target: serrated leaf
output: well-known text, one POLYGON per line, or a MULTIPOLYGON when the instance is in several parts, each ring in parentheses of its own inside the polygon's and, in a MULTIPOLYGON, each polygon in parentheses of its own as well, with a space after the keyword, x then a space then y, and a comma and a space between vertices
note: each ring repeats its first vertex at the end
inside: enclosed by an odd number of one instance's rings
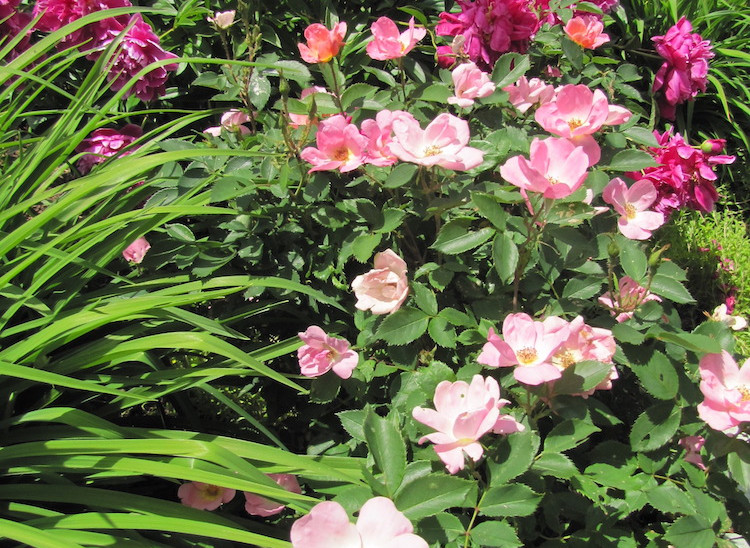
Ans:
POLYGON ((507 213, 503 208, 491 195, 472 191, 471 196, 473 204, 477 207, 478 212, 487 219, 500 231, 505 230, 506 221, 508 217, 507 213))
POLYGON ((195 237, 192 231, 188 227, 183 224, 179 223, 174 223, 172 224, 166 225, 167 233, 171 237, 184 242, 195 242, 195 237))
POLYGON ((435 343, 446 348, 455 348, 456 346, 457 338, 455 329, 442 317, 435 317, 430 320, 428 327, 428 333, 435 343))
POLYGON ((676 485, 670 482, 665 483, 653 489, 649 490, 646 494, 648 503, 656 509, 664 513, 671 514, 677 513, 689 515, 696 512, 696 508, 695 503, 687 493, 676 485))
POLYGON ((707 520, 700 515, 692 515, 679 518, 668 528, 664 536, 665 540, 677 547, 704 548, 712 548, 715 544, 716 536, 710 524, 707 520))
POLYGON ((576 420, 568 419, 555 426, 549 433, 545 439, 544 446, 544 451, 551 452, 562 452, 574 448, 591 435, 601 430, 592 424, 581 420, 576 420))
POLYGON ((566 368, 563 372, 561 378, 555 381, 554 388, 555 395, 571 394, 579 394, 585 392, 594 388, 610 374, 612 365, 607 363, 589 360, 576 363, 566 368))
POLYGON ((623 238, 618 238, 618 243, 620 247, 620 263, 625 273, 639 284, 643 284, 644 279, 648 266, 648 260, 645 254, 639 245, 634 241, 623 238))
POLYGON ((363 429, 365 440, 376 465, 382 473, 385 485, 391 495, 396 492, 402 481, 406 465, 406 448, 400 431, 394 423, 387 418, 379 416, 369 407, 364 418, 363 429))
POLYGON ((497 89, 501 89, 506 86, 513 84, 522 76, 526 73, 530 67, 530 59, 528 55, 523 55, 516 53, 506 53, 501 56, 495 64, 492 73, 491 79, 496 85, 497 89))
POLYGON ((493 255, 493 264, 500 278, 503 282, 508 283, 512 281, 515 275, 515 271, 518 264, 519 256, 518 248, 508 233, 497 233, 494 239, 492 251, 493 255))
POLYGON ((474 231, 469 229, 472 220, 464 219, 455 219, 445 224, 441 229, 435 241, 431 247, 443 253, 450 255, 459 254, 475 248, 482 244, 492 237, 495 232, 493 228, 487 227, 474 231))
POLYGON ((630 437, 631 448, 635 451, 652 451, 666 445, 675 434, 680 423, 681 415, 681 409, 672 402, 662 402, 654 405, 645 410, 636 420, 631 430, 630 437))
POLYGON ((386 188, 398 188, 410 182, 419 168, 413 164, 403 163, 398 165, 390 172, 383 185, 386 188))
POLYGON ((414 281, 411 285, 417 307, 430 316, 435 316, 438 312, 438 304, 434 292, 423 284, 414 281))
POLYGON ((526 516, 532 514, 536 509, 542 496, 536 493, 528 486, 520 483, 516 483, 502 486, 492 487, 486 491, 480 502, 479 510, 482 515, 497 517, 505 517, 526 516))
POLYGON ((627 172, 632 171, 639 171, 649 167, 655 167, 659 165, 648 152, 632 149, 627 150, 623 150, 615 154, 610 163, 605 169, 627 172))
POLYGON ((383 212, 383 221, 382 226, 374 231, 378 233, 390 233, 400 226, 401 222, 406 214, 404 211, 393 208, 386 208, 383 212))
POLYGON ((471 530, 471 538, 478 546, 487 547, 494 547, 513 548, 522 546, 515 530, 511 525, 504 521, 499 521, 493 520, 480 523, 471 530))
POLYGON ((286 79, 290 79, 298 83, 304 88, 308 87, 311 77, 308 67, 299 61, 287 60, 275 60, 273 64, 276 71, 286 79))
POLYGON ((361 100, 367 97, 374 95, 378 88, 364 83, 356 83, 349 86, 343 93, 341 97, 342 107, 344 110, 348 110, 357 100, 361 100))
POLYGON ((652 131, 644 127, 634 126, 621 132, 628 138, 638 144, 656 148, 660 146, 652 131))
POLYGON ((651 292, 679 304, 694 303, 695 300, 682 283, 675 279, 657 273, 653 278, 650 287, 651 292))
POLYGON ((438 316, 447 320, 451 324, 455 326, 466 327, 471 327, 476 325, 476 322, 469 316, 465 313, 452 308, 444 308, 439 312, 438 316))
POLYGON ((475 482, 441 473, 419 477, 404 485, 396 494, 394 501, 398 509, 409 519, 413 521, 441 512, 449 508, 462 506, 466 504, 473 505, 474 501, 466 499, 477 487, 475 482))
POLYGON ((672 363, 665 355, 658 351, 655 351, 646 365, 631 363, 630 368, 635 373, 644 389, 657 399, 670 400, 676 396, 679 386, 679 378, 675 367, 672 363))
POLYGON ((569 458, 559 453, 550 453, 542 452, 533 464, 531 469, 544 476, 551 476, 563 479, 568 479, 579 473, 578 470, 569 458))
POLYGON ((365 411, 360 409, 354 410, 343 411, 335 414, 338 416, 343 428, 355 439, 359 441, 365 441, 364 429, 363 427, 365 416, 365 411))
POLYGON ((255 106, 257 110, 261 110, 264 108, 270 97, 271 91, 271 85, 269 80, 259 71, 253 71, 249 81, 248 90, 251 103, 255 106))
POLYGON ((581 278, 571 278, 563 290, 563 298, 570 299, 588 299, 600 293, 604 281, 599 277, 583 277, 581 278))
POLYGON ((382 238, 382 234, 374 234, 364 233, 358 235, 351 244, 351 251, 354 256, 360 263, 364 263, 370 260, 376 247, 380 244, 382 238))
POLYGON ((384 340, 391 345, 398 346, 407 344, 415 340, 427 331, 429 320, 429 316, 417 308, 404 307, 385 318, 376 331, 375 336, 377 339, 384 340))
POLYGON ((532 464, 540 443, 538 435, 534 431, 527 430, 522 432, 517 432, 506 437, 497 450, 495 457, 486 461, 490 474, 490 485, 495 486, 503 484, 525 472, 532 464))

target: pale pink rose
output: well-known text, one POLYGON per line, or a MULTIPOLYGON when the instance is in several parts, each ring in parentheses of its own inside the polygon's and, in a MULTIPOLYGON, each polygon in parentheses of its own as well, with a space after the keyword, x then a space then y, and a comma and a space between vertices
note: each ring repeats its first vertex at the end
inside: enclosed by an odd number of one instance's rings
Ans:
POLYGON ((434 409, 415 407, 412 412, 414 419, 436 430, 436 432, 425 436, 419 440, 420 445, 428 440, 435 444, 434 449, 450 473, 454 474, 464 468, 464 453, 476 462, 483 456, 483 449, 478 440, 488 432, 507 434, 524 430, 524 426, 515 421, 513 417, 501 414, 500 409, 510 402, 500 398, 500 389, 496 380, 491 377, 484 378, 480 375, 475 375, 470 384, 463 381, 442 381, 437 385, 434 396, 434 409))
POLYGON ((217 29, 225 30, 231 27, 234 23, 235 16, 236 12, 235 10, 230 10, 222 12, 215 12, 213 16, 207 17, 207 21, 217 29))
POLYGON ((622 322, 633 317, 634 312, 642 303, 653 300, 660 302, 662 299, 658 296, 651 293, 627 275, 619 279, 619 291, 616 291, 614 297, 610 292, 606 292, 598 298, 598 302, 608 309, 615 318, 617 322, 622 322))
POLYGON ((331 501, 322 502, 313 507, 309 514, 299 519, 292 525, 290 533, 292 548, 428 548, 427 542, 413 533, 413 527, 409 520, 398 510, 390 499, 383 497, 376 497, 365 502, 360 511, 356 524, 352 524, 347 513, 339 503, 331 501))
POLYGON ((198 509, 207 510, 214 510, 223 504, 233 500, 236 490, 196 481, 182 484, 178 490, 178 496, 183 505, 198 509))
POLYGON ((521 76, 519 80, 514 84, 505 87, 503 90, 509 93, 509 101, 520 112, 524 113, 530 108, 535 105, 543 105, 553 100, 555 96, 555 87, 537 78, 533 78, 528 81, 525 76, 521 76))
POLYGON ((240 135, 247 135, 251 130, 242 124, 249 122, 252 118, 247 114, 237 109, 231 109, 231 110, 223 114, 220 122, 220 126, 207 128, 203 132, 216 137, 220 137, 222 129, 224 129, 229 132, 239 132, 240 135))
POLYGON ((350 349, 349 343, 344 339, 335 338, 328 335, 319 326, 309 326, 306 331, 297 334, 305 344, 298 349, 298 359, 302 375, 309 377, 317 377, 332 369, 336 375, 344 379, 350 378, 353 370, 357 365, 359 357, 357 353, 350 349))
POLYGON ((123 257, 128 261, 135 264, 140 264, 144 258, 147 252, 151 247, 148 241, 144 237, 140 237, 130 244, 122 253, 123 257))
POLYGON ((455 90, 455 96, 449 97, 446 102, 463 108, 467 108, 473 105, 475 99, 490 96, 495 90, 495 84, 490 80, 488 75, 477 67, 475 63, 470 62, 461 64, 452 71, 452 78, 455 90))
POLYGON ((603 32, 604 27, 599 17, 592 15, 580 15, 570 19, 563 29, 570 39, 584 48, 590 49, 594 49, 609 41, 609 36, 603 32))
MULTIPOLYGON (((307 115, 289 113, 290 127, 296 128, 310 124, 318 124, 318 119, 316 118, 311 121, 307 115)), ((331 95, 324 87, 318 86, 312 86, 301 91, 300 95, 300 99, 303 99, 312 94, 323 93, 331 95)), ((327 115, 321 115, 324 117, 327 115)))
POLYGON ((552 317, 537 322, 525 313, 517 313, 506 316, 502 327, 503 340, 490 328, 487 341, 477 359, 478 363, 493 367, 514 367, 514 377, 520 382, 530 385, 537 385, 559 379, 562 371, 550 362, 557 349, 569 338, 570 330, 566 322, 558 318, 552 317))
POLYGON ((302 150, 300 157, 314 166, 308 172, 333 170, 337 169, 342 173, 354 170, 363 164, 367 138, 361 134, 355 125, 350 123, 348 119, 342 115, 338 114, 320 122, 316 137, 317 148, 313 147, 308 147, 302 150))
POLYGON ((375 254, 374 269, 355 278, 351 285, 357 299, 355 307, 360 310, 369 310, 374 314, 390 314, 399 309, 405 300, 409 292, 408 281, 406 276, 407 268, 406 262, 392 250, 388 250, 375 254))
MULTIPOLYGON (((243 492, 245 499, 245 511, 249 514, 264 517, 268 517, 280 513, 286 506, 253 493, 243 492)), ((291 474, 268 474, 268 476, 280 486, 290 492, 300 494, 301 488, 295 476, 291 474)))
POLYGON ((481 150, 467 146, 470 137, 469 126, 466 121, 447 113, 439 114, 423 131, 417 120, 412 117, 401 117, 393 122, 393 140, 390 146, 391 152, 401 160, 429 167, 437 165, 449 169, 457 171, 466 171, 478 166, 482 163, 484 154, 481 150))
POLYGON ((535 114, 535 120, 547 131, 561 137, 573 138, 585 135, 590 135, 600 130, 603 125, 608 124, 622 123, 628 120, 631 114, 622 107, 615 105, 610 106, 604 93, 598 89, 592 91, 584 84, 577 85, 567 85, 558 90, 554 100, 540 107, 535 114))
POLYGON ((701 436, 688 436, 681 438, 677 443, 687 451, 684 457, 685 461, 695 465, 700 469, 705 471, 707 469, 702 460, 700 452, 706 440, 701 436))
POLYGON ((653 231, 662 226, 666 222, 663 213, 652 211, 649 208, 657 198, 657 192, 653 184, 648 179, 642 179, 636 182, 629 188, 621 178, 614 178, 603 190, 602 197, 605 202, 611 205, 620 216, 618 223, 618 228, 623 235, 630 239, 637 240, 645 240, 651 237, 653 231))
POLYGON ((707 354, 699 361, 699 369, 701 377, 700 389, 704 396, 704 401, 697 406, 698 414, 711 428, 724 432, 729 435, 736 435, 741 424, 750 421, 750 359, 746 360, 740 369, 733 357, 727 351, 723 350, 720 354, 707 354))
POLYGON ((393 124, 395 120, 403 118, 413 120, 417 123, 413 116, 407 112, 398 110, 397 111, 381 110, 377 114, 375 119, 368 119, 363 121, 361 125, 361 134, 365 136, 368 140, 365 157, 365 162, 373 165, 382 166, 394 165, 399 159, 391 152, 390 145, 393 139, 393 124))
POLYGON ((324 63, 328 62, 337 55, 343 43, 344 38, 347 28, 346 22, 341 22, 334 25, 333 30, 328 30, 324 25, 317 23, 311 24, 305 29, 304 34, 308 44, 299 43, 298 46, 302 59, 308 63, 324 63))
POLYGON ((403 57, 409 53, 414 47, 426 34, 426 29, 422 28, 415 28, 415 22, 413 16, 410 20, 408 29, 402 33, 399 33, 396 23, 387 17, 381 17, 371 25, 371 31, 374 37, 372 41, 367 44, 366 50, 371 59, 382 60, 395 59, 403 57))
POLYGON ((728 311, 728 305, 724 303, 715 308, 713 312, 710 316, 711 320, 724 323, 733 330, 737 331, 745 329, 748 324, 747 320, 743 317, 738 315, 731 315, 728 311))
POLYGON ((500 173, 503 179, 524 190, 543 194, 547 198, 560 198, 567 197, 581 187, 586 178, 589 164, 587 155, 582 147, 577 147, 567 139, 563 139, 550 137, 545 139, 534 138, 530 147, 530 156, 528 160, 522 156, 511 157, 500 167, 500 173))

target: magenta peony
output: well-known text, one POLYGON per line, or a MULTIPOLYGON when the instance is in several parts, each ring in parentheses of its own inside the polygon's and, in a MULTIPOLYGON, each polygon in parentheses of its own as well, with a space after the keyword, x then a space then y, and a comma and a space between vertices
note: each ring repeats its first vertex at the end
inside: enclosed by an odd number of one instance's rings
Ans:
POLYGON ((701 377, 700 389, 704 396, 704 401, 697 406, 699 416, 712 428, 733 435, 737 434, 740 424, 750 422, 750 359, 746 360, 740 369, 732 356, 727 351, 723 350, 720 354, 707 354, 699 361, 699 369, 701 377))
POLYGON ((134 149, 125 150, 143 134, 141 127, 133 124, 127 124, 118 130, 107 128, 102 128, 95 130, 79 144, 75 151, 85 153, 78 161, 76 165, 79 171, 83 174, 89 173, 94 165, 104 162, 107 158, 120 153, 127 155, 134 149))
POLYGON ((198 509, 207 510, 214 510, 223 504, 229 502, 234 498, 236 491, 225 487, 193 481, 181 485, 178 490, 178 496, 183 505, 198 509))
POLYGON ((361 310, 369 310, 375 315, 392 313, 400 308, 408 295, 409 290, 408 281, 406 276, 407 268, 406 262, 392 250, 388 250, 375 254, 374 269, 355 278, 351 285, 357 299, 355 307, 361 310))
MULTIPOLYGON (((254 493, 243 492, 245 500, 245 511, 249 514, 264 517, 268 517, 280 513, 286 506, 279 503, 260 496, 254 493)), ((295 476, 291 474, 268 474, 269 478, 276 482, 279 486, 293 493, 301 494, 301 488, 295 476)))
POLYGON ((297 334, 305 344, 298 349, 298 359, 302 375, 309 377, 317 377, 332 369, 336 375, 344 379, 350 378, 353 370, 357 365, 359 357, 357 353, 350 349, 349 341, 329 336, 319 326, 310 326, 306 331, 297 334))
POLYGON ((483 70, 491 70, 500 55, 508 51, 525 52, 531 39, 539 28, 541 22, 533 9, 532 3, 527 0, 456 0, 461 9, 460 13, 449 13, 443 12, 439 15, 441 20, 436 27, 436 34, 443 36, 463 36, 463 52, 483 70))
POLYGON ((706 88, 708 71, 708 60, 714 57, 709 40, 703 40, 698 33, 692 33, 692 24, 684 16, 664 35, 652 37, 657 53, 665 60, 656 74, 653 85, 653 92, 657 94, 661 116, 672 121, 675 117, 675 106, 693 98, 700 92, 704 92, 706 88))
MULTIPOLYGON (((102 10, 132 6, 130 0, 37 0, 33 9, 34 16, 42 14, 36 25, 36 29, 45 32, 52 32, 82 17, 102 10)), ((126 14, 115 18, 107 18, 88 25, 71 33, 61 41, 61 46, 67 47, 86 43, 86 49, 94 49, 111 40, 110 35, 119 33, 127 23, 129 18, 126 14)))
POLYGON ((437 385, 434 396, 434 409, 415 407, 411 413, 414 419, 432 428, 437 431, 420 438, 419 443, 431 441, 437 454, 444 463, 449 473, 454 474, 464 468, 464 453, 476 462, 483 456, 483 449, 478 440, 487 433, 508 434, 524 430, 524 426, 518 423, 512 416, 500 414, 500 409, 510 402, 500 398, 500 389, 496 380, 491 377, 484 378, 480 375, 474 375, 470 384, 463 381, 442 381, 437 385))

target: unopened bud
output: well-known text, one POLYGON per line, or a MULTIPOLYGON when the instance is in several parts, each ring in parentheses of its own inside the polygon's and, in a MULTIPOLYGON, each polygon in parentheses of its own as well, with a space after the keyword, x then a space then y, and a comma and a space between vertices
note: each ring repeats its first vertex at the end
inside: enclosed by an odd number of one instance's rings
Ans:
POLYGON ((609 256, 613 258, 617 257, 620 253, 620 249, 618 245, 614 239, 610 241, 610 242, 607 249, 609 256))
POLYGON ((726 144, 726 140, 722 139, 706 139, 700 146, 701 150, 705 153, 710 154, 719 154, 723 152, 726 144))
POLYGON ((661 262, 661 254, 669 248, 671 244, 667 244, 662 247, 651 254, 648 260, 648 265, 653 268, 657 267, 661 262))

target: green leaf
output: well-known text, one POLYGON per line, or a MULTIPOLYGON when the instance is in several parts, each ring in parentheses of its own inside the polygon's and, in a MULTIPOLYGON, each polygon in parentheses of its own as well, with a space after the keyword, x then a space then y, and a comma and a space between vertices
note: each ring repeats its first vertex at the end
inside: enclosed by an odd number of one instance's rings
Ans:
POLYGON ((571 278, 563 290, 563 298, 570 299, 589 299, 594 296, 599 294, 604 281, 601 277, 583 277, 571 278))
POLYGON ((618 236, 617 241, 620 248, 620 263, 625 273, 639 284, 643 284, 646 271, 648 267, 648 259, 638 243, 623 237, 618 236))
POLYGON ((683 516, 675 521, 667 530, 664 539, 679 548, 683 547, 698 548, 712 548, 715 544, 716 536, 711 526, 703 516, 697 515, 683 516))
POLYGON ((362 233, 355 237, 351 245, 352 252, 357 261, 364 263, 369 261, 372 256, 375 249, 380 243, 382 239, 382 235, 378 234, 362 233))
POLYGON ((471 530, 471 539, 479 546, 510 548, 520 547, 522 544, 519 539, 515 530, 510 524, 504 521, 499 521, 493 520, 480 523, 471 530))
POLYGON ((365 410, 358 409, 354 410, 343 411, 336 414, 341 422, 343 428, 355 439, 359 441, 365 441, 364 425, 365 415, 365 410))
POLYGON ((675 434, 680 423, 681 415, 681 409, 672 402, 662 402, 649 407, 638 417, 633 425, 630 435, 630 442, 634 451, 652 451, 666 445, 675 434))
POLYGON ((662 297, 664 297, 676 303, 682 304, 695 302, 695 300, 681 282, 670 277, 657 273, 653 278, 650 287, 650 291, 662 297))
POLYGON ((660 511, 667 514, 676 514, 676 513, 688 515, 693 514, 697 511, 695 503, 689 494, 672 482, 666 482, 657 487, 646 492, 648 502, 651 506, 660 511))
POLYGON ((659 340, 676 344, 698 354, 711 353, 720 353, 722 348, 719 342, 715 339, 705 335, 693 333, 677 332, 666 331, 658 329, 649 331, 650 335, 659 340))
POLYGON ((571 460, 565 455, 558 453, 552 453, 542 452, 532 466, 532 470, 544 476, 550 476, 563 479, 568 479, 578 474, 578 470, 571 460))
POLYGON ((655 351, 646 365, 631 363, 630 368, 636 375, 640 381, 643 388, 656 398, 664 400, 670 400, 676 396, 679 386, 679 378, 675 367, 667 356, 658 351, 655 351))
POLYGON ((452 91, 444 84, 437 83, 425 86, 421 86, 413 95, 413 98, 419 100, 430 102, 435 102, 445 104, 448 97, 453 95, 452 91))
POLYGON ((489 220, 499 231, 504 231, 506 227, 506 221, 509 215, 500 204, 496 201, 492 195, 476 192, 471 192, 471 198, 473 203, 477 208, 478 212, 485 218, 489 220))
POLYGON ((451 324, 455 326, 466 327, 471 327, 476 326, 476 322, 468 315, 453 308, 444 308, 439 312, 438 316, 447 320, 451 324))
POLYGON ((167 234, 173 238, 185 242, 195 242, 196 239, 193 233, 188 227, 183 224, 179 223, 173 223, 165 226, 167 230, 167 234))
POLYGON ((449 508, 463 506, 468 504, 473 506, 474 502, 467 500, 470 494, 476 491, 477 486, 475 482, 441 473, 418 477, 404 485, 396 494, 394 501, 397 507, 409 519, 413 521, 441 512, 449 508))
POLYGON ((577 446, 592 434, 601 430, 592 424, 581 420, 576 420, 568 419, 555 426, 549 433, 545 439, 544 444, 544 451, 552 453, 565 451, 573 448, 577 446))
POLYGON ((493 69, 491 79, 496 85, 496 89, 501 89, 506 86, 513 84, 530 69, 530 56, 516 53, 505 53, 497 61, 493 69))
POLYGON ((405 163, 401 163, 392 170, 386 179, 383 185, 386 188, 397 188, 403 186, 411 181, 418 169, 417 165, 405 163))
POLYGON ((495 235, 492 249, 494 266, 501 280, 506 283, 510 283, 514 278, 519 258, 519 254, 518 249, 511 237, 507 232, 500 232, 495 235))
MULTIPOLYGON (((378 89, 374 86, 362 83, 355 83, 346 88, 341 97, 342 106, 344 110, 349 110, 352 105, 359 100, 372 97, 378 89)), ((360 101, 358 106, 362 106, 360 101)))
POLYGON ((750 493, 750 447, 745 446, 739 451, 730 453, 727 458, 728 469, 732 478, 740 487, 746 493, 750 493))
POLYGON ((573 67, 580 70, 583 65, 583 48, 578 44, 569 39, 566 35, 561 38, 561 44, 564 55, 570 62, 573 67))
POLYGON ((259 111, 263 109, 270 98, 271 90, 271 86, 270 82, 261 72, 256 70, 252 74, 250 78, 248 89, 250 101, 259 111))
POLYGON ((526 485, 518 483, 508 485, 493 487, 486 491, 480 502, 479 510, 482 515, 497 517, 527 516, 533 513, 536 509, 542 496, 534 492, 526 485))
POLYGON ((651 147, 658 148, 659 144, 652 131, 644 127, 638 126, 634 126, 623 131, 622 132, 627 138, 635 142, 635 143, 651 147))
POLYGON ((504 484, 525 472, 531 466, 539 446, 539 438, 537 434, 529 429, 522 432, 517 432, 504 438, 501 442, 494 456, 486 461, 490 474, 490 485, 495 486, 504 484))
POLYGON ((449 324, 447 320, 441 317, 435 317, 430 320, 428 327, 428 332, 431 338, 439 345, 445 348, 455 348, 457 340, 455 329, 449 324))
POLYGON ((471 219, 459 218, 448 222, 441 229, 434 244, 431 247, 443 253, 451 255, 459 254, 475 248, 487 241, 495 232, 494 228, 487 227, 474 231, 469 230, 471 223, 471 219))
POLYGON ((415 340, 427 331, 429 320, 429 316, 417 308, 405 307, 387 316, 377 329, 375 336, 377 339, 384 340, 390 345, 399 346, 407 344, 415 340))
POLYGON ((642 344, 646 337, 642 332, 638 331, 631 326, 623 323, 618 323, 612 327, 612 332, 617 341, 635 345, 639 345, 642 344))
POLYGON ((372 409, 368 407, 364 421, 363 428, 365 440, 376 465, 383 474, 386 487, 391 495, 396 492, 402 481, 406 465, 406 448, 399 429, 390 419, 378 416, 372 409))
POLYGON ((426 314, 433 316, 437 315, 438 311, 438 304, 434 292, 424 285, 418 282, 412 282, 411 287, 413 291, 416 305, 426 314))
POLYGON ((639 171, 649 167, 655 167, 659 165, 648 152, 632 149, 627 149, 616 153, 608 166, 601 168, 616 171, 628 172, 631 171, 639 171))
POLYGON ((555 381, 554 392, 557 395, 570 394, 579 394, 594 388, 610 374, 612 365, 607 363, 588 360, 576 363, 566 368, 559 380, 555 381))

